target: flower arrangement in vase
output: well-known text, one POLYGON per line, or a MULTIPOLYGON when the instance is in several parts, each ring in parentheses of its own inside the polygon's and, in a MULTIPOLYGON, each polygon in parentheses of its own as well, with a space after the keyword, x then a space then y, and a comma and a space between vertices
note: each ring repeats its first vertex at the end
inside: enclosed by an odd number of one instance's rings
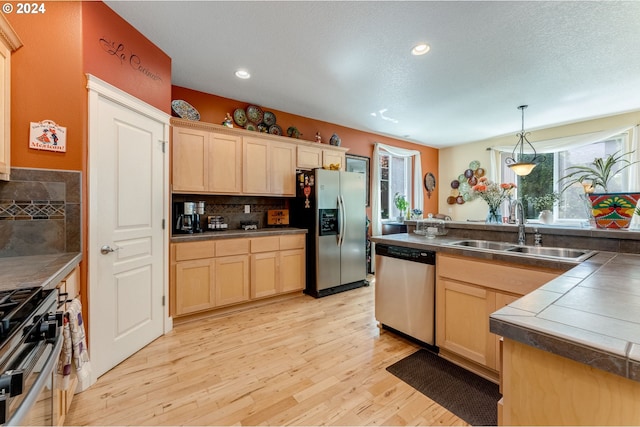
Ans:
POLYGON ((517 188, 516 184, 512 183, 503 183, 499 184, 491 181, 485 177, 478 178, 478 183, 471 188, 471 195, 482 198, 488 205, 489 209, 486 221, 488 223, 502 223, 502 214, 500 210, 500 207, 504 201, 511 197, 513 189, 517 188))

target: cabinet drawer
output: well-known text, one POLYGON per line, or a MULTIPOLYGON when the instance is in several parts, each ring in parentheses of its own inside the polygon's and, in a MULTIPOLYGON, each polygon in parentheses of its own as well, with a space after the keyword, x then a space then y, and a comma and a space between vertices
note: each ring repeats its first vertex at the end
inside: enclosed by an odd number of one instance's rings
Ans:
POLYGON ((297 234, 293 235, 280 236, 280 250, 299 249, 305 247, 305 234, 297 234))
POLYGON ((249 254, 249 239, 231 239, 227 240, 216 241, 216 257, 235 255, 244 254, 249 254))
POLYGON ((196 242, 180 243, 175 245, 175 261, 179 261, 195 259, 211 258, 215 256, 215 246, 213 241, 206 241, 204 242, 196 242))
POLYGON ((272 236, 274 237, 269 237, 255 238, 251 239, 251 252, 253 253, 278 251, 280 245, 279 243, 280 241, 278 236, 272 236))

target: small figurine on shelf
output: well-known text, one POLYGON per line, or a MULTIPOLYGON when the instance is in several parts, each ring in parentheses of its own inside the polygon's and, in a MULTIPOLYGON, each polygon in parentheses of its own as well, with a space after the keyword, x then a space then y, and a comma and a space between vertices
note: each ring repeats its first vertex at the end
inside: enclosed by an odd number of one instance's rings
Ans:
POLYGON ((318 143, 322 143, 322 139, 320 134, 321 133, 317 132, 316 131, 315 140, 318 143))
POLYGON ((228 113, 226 113, 226 116, 223 122, 222 121, 222 125, 231 128, 233 128, 233 121, 231 115, 228 113))
POLYGON ((339 146, 341 145, 341 139, 335 132, 330 139, 330 145, 339 146))

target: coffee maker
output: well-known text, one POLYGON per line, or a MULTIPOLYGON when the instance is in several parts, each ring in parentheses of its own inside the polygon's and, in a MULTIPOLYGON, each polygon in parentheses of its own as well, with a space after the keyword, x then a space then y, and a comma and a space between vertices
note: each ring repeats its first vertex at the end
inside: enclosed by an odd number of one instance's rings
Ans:
POLYGON ((186 234, 199 233, 203 231, 200 224, 200 215, 204 213, 204 202, 176 202, 174 205, 174 217, 175 221, 174 232, 177 233, 186 234))

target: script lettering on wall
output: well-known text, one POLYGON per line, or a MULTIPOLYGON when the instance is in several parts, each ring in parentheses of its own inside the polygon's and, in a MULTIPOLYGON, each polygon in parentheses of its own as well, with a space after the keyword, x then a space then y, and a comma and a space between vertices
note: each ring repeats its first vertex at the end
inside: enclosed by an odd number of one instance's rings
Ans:
POLYGON ((155 81, 162 81, 161 75, 145 66, 140 56, 126 49, 124 43, 120 43, 103 38, 99 38, 99 42, 104 51, 108 54, 119 60, 122 65, 129 65, 133 71, 142 73, 145 76, 155 81))

